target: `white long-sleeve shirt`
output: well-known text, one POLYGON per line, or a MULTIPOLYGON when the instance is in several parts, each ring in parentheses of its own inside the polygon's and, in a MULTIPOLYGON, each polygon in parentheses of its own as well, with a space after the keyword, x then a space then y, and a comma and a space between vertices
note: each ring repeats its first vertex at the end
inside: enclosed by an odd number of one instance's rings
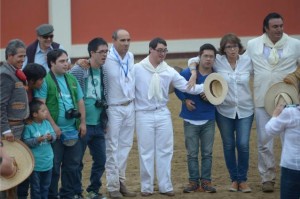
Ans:
POLYGON ((134 64, 135 72, 135 78, 136 83, 135 90, 135 111, 148 110, 155 110, 166 106, 169 99, 169 88, 170 84, 171 84, 180 91, 185 92, 192 94, 200 94, 203 90, 203 84, 197 85, 193 89, 189 90, 187 88, 187 82, 176 70, 169 66, 168 66, 167 70, 163 71, 164 72, 159 73, 160 79, 160 83, 162 90, 163 99, 160 101, 155 98, 148 99, 148 91, 150 83, 153 73, 144 68, 140 63, 134 64))
POLYGON ((283 142, 281 158, 280 166, 290 169, 296 170, 300 171, 300 114, 300 106, 296 107, 292 107, 284 108, 280 115, 277 117, 272 117, 266 125, 265 127, 267 136, 263 142, 266 143, 274 136, 278 135, 282 133, 284 142, 283 142))
MULTIPOLYGON (((238 118, 243 118, 251 116, 253 114, 254 110, 252 95, 250 88, 250 77, 252 73, 252 65, 251 60, 248 55, 242 54, 244 55, 239 55, 239 59, 237 61, 235 70, 233 70, 228 61, 225 55, 217 55, 213 68, 215 72, 219 73, 226 81, 228 85, 228 92, 225 99, 221 104, 216 106, 217 109, 220 114, 226 117, 233 119, 238 115, 238 118)), ((199 63, 199 57, 196 57, 189 59, 188 64, 195 62, 199 63)))

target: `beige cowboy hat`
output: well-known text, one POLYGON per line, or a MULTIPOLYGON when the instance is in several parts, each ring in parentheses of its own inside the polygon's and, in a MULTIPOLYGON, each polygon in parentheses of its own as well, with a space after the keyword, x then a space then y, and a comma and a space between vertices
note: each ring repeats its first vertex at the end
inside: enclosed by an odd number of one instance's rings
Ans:
POLYGON ((299 98, 297 89, 292 85, 284 83, 285 82, 280 82, 271 86, 268 90, 265 96, 264 105, 266 111, 271 117, 272 115, 274 110, 278 104, 284 104, 282 105, 291 104, 298 104, 299 102, 299 98))
POLYGON ((224 100, 228 92, 228 85, 224 78, 219 74, 217 73, 212 73, 208 75, 204 82, 204 92, 209 102, 214 105, 218 105, 222 103, 224 100))
POLYGON ((33 170, 34 166, 34 159, 32 154, 29 148, 21 141, 17 140, 13 142, 5 141, 7 140, 2 140, 3 144, 3 146, 8 156, 13 157, 16 162, 17 170, 14 176, 7 178, 0 176, 0 191, 2 191, 7 190, 16 186, 22 182, 27 178, 29 177, 33 170))

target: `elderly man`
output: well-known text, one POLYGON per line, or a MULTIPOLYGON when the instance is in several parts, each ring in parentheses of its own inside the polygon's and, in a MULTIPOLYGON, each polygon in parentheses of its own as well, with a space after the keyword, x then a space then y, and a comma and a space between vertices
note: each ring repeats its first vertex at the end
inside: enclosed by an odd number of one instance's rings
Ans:
POLYGON ((28 63, 36 63, 40 64, 45 68, 48 73, 49 69, 49 68, 47 64, 47 54, 50 50, 57 49, 63 49, 63 48, 60 44, 53 41, 54 33, 53 35, 54 30, 53 26, 49 24, 42 24, 36 28, 37 38, 36 40, 27 47, 26 54, 27 56, 24 62, 23 67, 24 68, 27 64, 28 63))
POLYGON ((16 39, 10 41, 7 46, 5 52, 6 62, 0 64, 0 88, 1 92, 0 99, 1 120, 0 127, 1 135, 8 141, 12 142, 16 139, 20 139, 23 131, 24 125, 24 120, 28 117, 29 113, 28 99, 27 94, 25 87, 27 80, 25 74, 20 70, 24 61, 26 54, 26 49, 25 44, 20 40, 16 39))
POLYGON ((16 39, 10 41, 5 50, 6 62, 2 63, 0 69, 0 77, 1 99, 0 103, 1 113, 1 123, 0 127, 2 136, 4 136, 6 140, 10 141, 14 141, 14 139, 20 139, 24 126, 24 120, 29 116, 28 99, 26 91, 24 86, 27 82, 26 77, 22 71, 20 70, 24 61, 26 54, 26 48, 24 43, 20 40, 16 39))
POLYGON ((264 107, 264 100, 267 90, 274 84, 284 80, 282 79, 288 74, 296 70, 297 64, 300 64, 300 41, 290 37, 282 31, 284 26, 283 17, 277 13, 270 13, 265 18, 263 22, 263 35, 253 39, 248 42, 247 52, 252 60, 254 71, 254 97, 257 132, 258 154, 258 167, 262 180, 262 192, 274 192, 275 174, 275 163, 273 149, 273 138, 267 143, 263 143, 263 141, 267 135, 265 131, 265 126, 271 117, 266 111, 264 107))

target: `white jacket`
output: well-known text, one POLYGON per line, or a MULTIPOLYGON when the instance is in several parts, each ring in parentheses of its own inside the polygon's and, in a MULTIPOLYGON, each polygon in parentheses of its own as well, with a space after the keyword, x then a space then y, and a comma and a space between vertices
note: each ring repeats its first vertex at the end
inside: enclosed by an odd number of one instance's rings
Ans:
POLYGON ((268 61, 264 53, 264 49, 265 47, 263 41, 263 36, 260 36, 249 41, 247 47, 247 51, 246 51, 252 60, 253 67, 254 71, 254 99, 255 107, 264 107, 264 98, 267 91, 273 84, 283 81, 283 79, 286 75, 295 71, 297 66, 300 62, 300 41, 296 39, 289 37, 287 41, 282 50, 282 53, 279 60, 278 64, 274 66, 268 63, 268 61))

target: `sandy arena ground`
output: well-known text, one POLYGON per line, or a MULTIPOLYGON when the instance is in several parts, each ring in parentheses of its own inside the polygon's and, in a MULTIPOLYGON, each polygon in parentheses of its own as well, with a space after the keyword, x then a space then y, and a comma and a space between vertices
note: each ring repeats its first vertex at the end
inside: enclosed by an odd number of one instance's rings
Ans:
MULTIPOLYGON (((248 183, 252 189, 252 193, 243 193, 239 192, 235 193, 229 192, 228 189, 231 183, 224 159, 221 137, 217 127, 216 130, 213 154, 212 183, 217 189, 217 193, 205 193, 201 192, 189 193, 183 193, 183 188, 188 182, 188 176, 186 155, 186 151, 184 143, 183 124, 182 119, 178 117, 181 107, 181 103, 174 94, 171 94, 168 106, 172 113, 174 132, 174 153, 172 163, 172 178, 174 190, 176 194, 174 199, 181 199, 185 198, 190 199, 198 198, 209 199, 223 199, 232 198, 236 199, 240 198, 247 199, 280 199, 279 192, 280 167, 277 165, 277 178, 275 186, 275 192, 271 193, 263 193, 261 190, 261 180, 257 168, 257 156, 256 133, 255 122, 253 123, 250 142, 250 161, 248 177, 248 183)), ((140 196, 140 185, 139 164, 136 137, 135 137, 133 146, 129 157, 126 175, 127 179, 126 183, 129 189, 134 191, 138 194, 136 198, 145 198, 140 196)), ((88 185, 91 165, 92 161, 87 149, 84 159, 85 163, 83 174, 83 184, 85 188, 88 185)), ((277 137, 275 144, 276 164, 279 165, 281 146, 280 141, 277 137)), ((166 60, 170 65, 175 66, 175 65, 185 67, 187 59, 182 59, 180 60, 166 60)), ((148 198, 155 199, 169 198, 158 193, 157 185, 155 191, 156 190, 155 194, 148 198)), ((101 188, 101 192, 107 195, 105 183, 106 185, 105 174, 102 179, 103 187, 101 188)), ((155 186, 157 183, 155 180, 155 186)))

